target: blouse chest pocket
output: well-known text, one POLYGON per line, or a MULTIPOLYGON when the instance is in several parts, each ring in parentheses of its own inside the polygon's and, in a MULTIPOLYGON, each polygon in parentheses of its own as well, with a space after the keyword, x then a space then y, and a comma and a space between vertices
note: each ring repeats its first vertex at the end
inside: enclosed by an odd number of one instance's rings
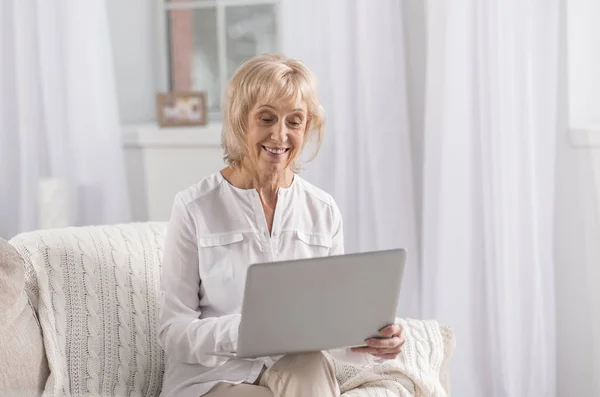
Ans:
POLYGON ((306 257, 317 257, 328 256, 332 245, 332 240, 330 235, 324 233, 320 233, 296 231, 296 237, 299 242, 297 245, 298 249, 297 255, 301 258, 306 257))
POLYGON ((242 233, 232 233, 234 234, 198 237, 199 255, 199 264, 200 278, 205 279, 212 278, 231 279, 233 276, 234 265, 242 259, 244 241, 244 237, 242 233))

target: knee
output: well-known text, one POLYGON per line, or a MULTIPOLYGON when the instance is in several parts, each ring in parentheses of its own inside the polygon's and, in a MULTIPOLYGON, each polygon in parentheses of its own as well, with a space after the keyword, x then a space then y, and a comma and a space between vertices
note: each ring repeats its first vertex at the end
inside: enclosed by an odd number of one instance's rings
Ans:
POLYGON ((331 365, 327 357, 321 352, 312 352, 308 353, 288 354, 281 358, 275 365, 278 372, 285 372, 291 374, 296 377, 303 377, 312 378, 316 375, 326 373, 331 371, 331 365))
POLYGON ((260 382, 261 385, 266 387, 273 391, 275 396, 317 396, 321 397, 330 396, 339 396, 339 388, 336 381, 333 366, 325 355, 319 351, 315 353, 289 354, 283 357, 272 367, 266 371, 260 382))
POLYGON ((307 366, 317 366, 323 363, 328 361, 325 355, 321 352, 311 352, 307 353, 300 353, 290 354, 286 355, 279 360, 279 362, 292 364, 304 367, 307 366))

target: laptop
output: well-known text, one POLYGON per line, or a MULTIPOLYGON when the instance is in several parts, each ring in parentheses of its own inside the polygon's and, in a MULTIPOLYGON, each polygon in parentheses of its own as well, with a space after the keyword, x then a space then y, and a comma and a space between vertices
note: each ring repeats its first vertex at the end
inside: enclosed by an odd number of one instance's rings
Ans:
POLYGON ((349 347, 364 346, 366 338, 380 337, 378 330, 395 322, 396 313, 406 258, 406 251, 401 249, 267 263, 255 264, 248 267, 239 329, 237 352, 212 352, 213 355, 246 359, 349 347))

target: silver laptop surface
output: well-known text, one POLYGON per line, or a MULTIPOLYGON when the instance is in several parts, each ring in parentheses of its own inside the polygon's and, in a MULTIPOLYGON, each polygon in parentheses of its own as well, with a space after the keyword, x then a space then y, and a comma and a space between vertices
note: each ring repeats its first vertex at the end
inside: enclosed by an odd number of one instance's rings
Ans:
POLYGON ((215 352, 211 354, 242 358, 253 358, 364 345, 367 338, 378 336, 377 330, 394 323, 406 258, 406 250, 393 250, 251 265, 248 269, 244 294, 237 352, 215 352))

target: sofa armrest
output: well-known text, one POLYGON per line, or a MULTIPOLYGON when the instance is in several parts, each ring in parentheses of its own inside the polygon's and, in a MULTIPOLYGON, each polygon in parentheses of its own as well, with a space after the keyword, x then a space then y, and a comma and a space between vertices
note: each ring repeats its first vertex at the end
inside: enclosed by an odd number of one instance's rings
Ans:
POLYGON ((450 379, 449 366, 450 360, 453 354, 456 347, 456 342, 454 332, 451 327, 445 326, 440 326, 440 331, 442 335, 444 344, 444 359, 440 371, 440 381, 443 387, 447 394, 447 396, 451 396, 451 384, 450 379))
POLYGON ((12 396, 23 395, 34 396, 42 394, 49 372, 40 326, 26 291, 24 260, 18 253, 7 241, 0 239, 0 320, 0 384, 0 395, 12 396))

